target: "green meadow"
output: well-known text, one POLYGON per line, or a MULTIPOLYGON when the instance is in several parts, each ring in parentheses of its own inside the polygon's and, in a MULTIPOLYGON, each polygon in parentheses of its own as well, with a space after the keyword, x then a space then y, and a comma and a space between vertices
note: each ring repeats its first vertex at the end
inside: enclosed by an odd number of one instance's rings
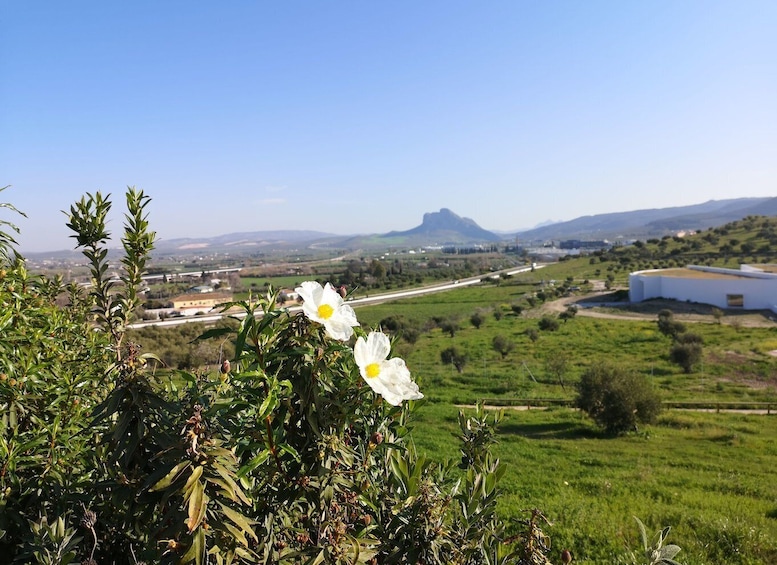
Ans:
MULTIPOLYGON (((684 548, 677 558, 685 564, 777 564, 777 420, 776 416, 666 410, 657 423, 621 437, 605 437, 584 414, 558 405, 545 410, 505 410, 496 453, 507 466, 500 509, 512 519, 524 519, 527 509, 540 508, 554 525, 546 528, 556 550, 571 548, 577 563, 629 563, 626 552, 639 546, 638 528, 632 517, 637 516, 654 532, 665 526, 672 526, 670 541, 684 548)), ((776 327, 750 328, 707 320, 687 327, 704 338, 704 361, 688 375, 668 360, 670 340, 659 332, 655 321, 591 318, 579 314, 552 331, 539 331, 535 342, 525 332, 539 325, 536 309, 516 314, 510 309, 536 287, 536 280, 514 279, 497 286, 485 284, 356 310, 362 325, 373 327, 390 318, 421 325, 433 318, 455 320, 459 326, 453 335, 429 324, 412 344, 398 337, 394 351, 405 358, 426 397, 415 413, 413 437, 419 450, 435 460, 458 460, 456 414, 480 400, 517 404, 529 399, 573 400, 579 375, 594 362, 607 360, 647 376, 667 402, 777 402, 775 359, 768 353, 777 347, 776 327), (468 357, 462 371, 441 362, 441 351, 454 346, 468 357), (505 336, 516 345, 504 358, 491 347, 496 335, 505 336), (561 383, 548 369, 550 359, 561 357, 567 360, 561 383), (484 318, 478 329, 469 320, 476 311, 484 318)))

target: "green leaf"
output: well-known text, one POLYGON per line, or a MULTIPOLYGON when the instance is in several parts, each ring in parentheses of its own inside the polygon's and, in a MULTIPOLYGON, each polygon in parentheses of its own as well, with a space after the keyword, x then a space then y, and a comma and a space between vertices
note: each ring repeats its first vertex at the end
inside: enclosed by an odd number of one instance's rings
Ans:
POLYGON ((189 498, 191 494, 193 486, 196 484, 203 473, 203 467, 204 466, 200 465, 195 467, 192 472, 185 485, 183 490, 185 494, 185 499, 189 498))
POLYGON ((193 486, 191 496, 189 497, 188 512, 188 516, 186 523, 189 533, 191 533, 198 528, 205 516, 208 500, 204 490, 204 484, 200 481, 196 481, 193 486))
POLYGON ((232 328, 224 327, 222 328, 212 328, 207 330, 194 339, 189 343, 194 343, 205 340, 209 339, 223 336, 224 335, 231 334, 235 331, 232 328))
POLYGON ((219 502, 219 505, 226 516, 244 532, 251 536, 254 540, 258 542, 258 538, 252 527, 256 522, 250 519, 238 512, 219 502))
POLYGON ((240 478, 244 477, 250 473, 258 467, 267 461, 271 454, 271 452, 266 448, 250 461, 242 467, 240 469, 237 475, 240 478))
POLYGON ((185 461, 173 467, 167 475, 149 489, 152 492, 164 489, 170 486, 181 473, 184 470, 191 465, 191 461, 185 461))

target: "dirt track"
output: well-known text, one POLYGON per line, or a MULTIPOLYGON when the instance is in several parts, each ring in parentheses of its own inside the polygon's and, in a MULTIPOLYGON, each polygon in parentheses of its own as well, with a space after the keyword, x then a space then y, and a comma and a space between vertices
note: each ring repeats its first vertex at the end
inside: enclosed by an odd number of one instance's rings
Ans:
MULTIPOLYGON (((578 316, 641 321, 656 321, 659 310, 668 309, 672 311, 676 320, 691 323, 717 323, 712 306, 703 304, 680 302, 672 300, 657 299, 636 303, 616 299, 617 295, 616 291, 596 292, 583 295, 575 295, 544 303, 538 310, 538 316, 547 313, 559 313, 565 311, 569 305, 578 305, 578 316)), ((723 311, 723 315, 720 319, 720 324, 738 325, 742 327, 777 327, 777 316, 769 311, 748 311, 727 309, 723 311)))

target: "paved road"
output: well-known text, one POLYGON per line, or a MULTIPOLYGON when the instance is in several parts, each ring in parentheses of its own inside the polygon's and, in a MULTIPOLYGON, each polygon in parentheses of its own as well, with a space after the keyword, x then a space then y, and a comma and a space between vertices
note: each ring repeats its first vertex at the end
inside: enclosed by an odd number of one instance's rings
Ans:
MULTIPOLYGON (((416 296, 451 290, 480 283, 483 278, 497 279, 505 275, 513 275, 531 271, 532 267, 526 267, 506 269, 487 274, 467 278, 447 283, 393 292, 377 294, 372 296, 356 298, 347 302, 353 306, 380 303, 416 296)), ((195 322, 213 323, 227 316, 244 317, 245 313, 230 314, 221 313, 198 316, 192 316, 161 320, 142 321, 131 324, 127 327, 134 329, 150 326, 158 326, 163 327, 195 322)), ((301 311, 300 305, 287 308, 290 313, 301 311)), ((544 265, 537 265, 535 269, 540 269, 544 265)))

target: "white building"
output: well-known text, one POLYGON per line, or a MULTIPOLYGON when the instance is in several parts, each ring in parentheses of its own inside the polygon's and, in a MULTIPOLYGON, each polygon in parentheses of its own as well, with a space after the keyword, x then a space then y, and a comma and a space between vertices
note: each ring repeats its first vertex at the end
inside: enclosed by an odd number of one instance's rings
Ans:
POLYGON ((654 298, 661 298, 707 304, 722 308, 740 308, 746 310, 757 310, 768 309, 777 313, 777 273, 769 271, 769 266, 758 267, 742 265, 741 270, 690 265, 685 268, 647 270, 631 273, 629 277, 629 298, 631 302, 639 302, 654 298))

